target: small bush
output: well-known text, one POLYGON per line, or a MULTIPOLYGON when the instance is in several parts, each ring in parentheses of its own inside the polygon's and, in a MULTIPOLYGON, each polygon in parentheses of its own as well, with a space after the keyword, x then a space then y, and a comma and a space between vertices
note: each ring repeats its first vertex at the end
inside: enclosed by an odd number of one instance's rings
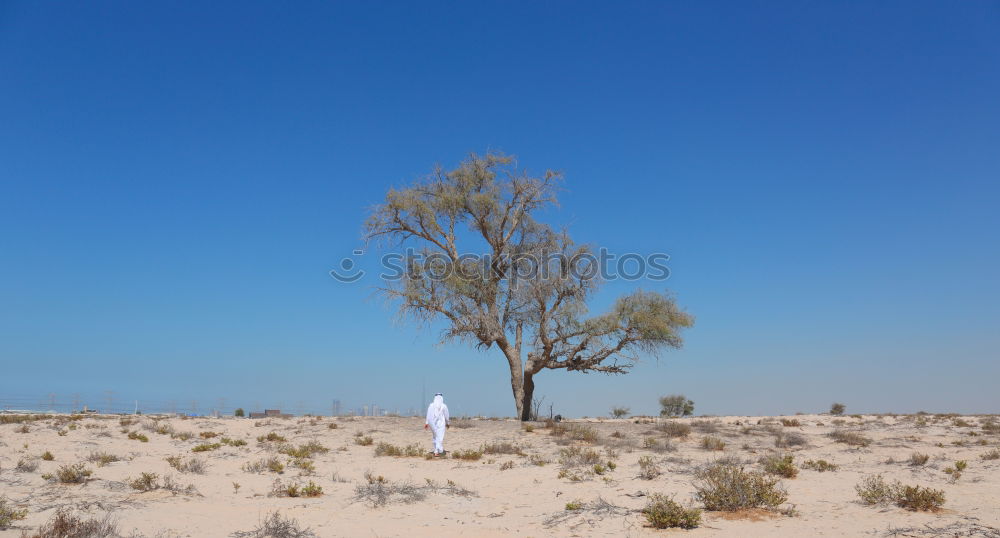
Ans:
POLYGON ((310 458, 317 454, 325 453, 329 452, 329 449, 323 445, 315 441, 310 441, 309 443, 303 444, 296 447, 289 445, 285 445, 279 448, 279 453, 285 454, 294 458, 310 458))
POLYGON ((626 417, 630 414, 630 408, 616 406, 611 408, 610 413, 611 417, 618 419, 626 417))
POLYGON ((20 458, 15 466, 15 471, 24 473, 29 472, 33 472, 37 470, 38 466, 38 462, 32 459, 28 459, 20 458))
POLYGON ((92 471, 86 469, 84 463, 78 463, 70 465, 64 465, 58 468, 56 472, 56 477, 60 483, 69 484, 80 484, 86 482, 87 478, 92 475, 92 471))
POLYGON ((845 430, 836 430, 828 434, 829 437, 835 440, 835 442, 847 444, 851 446, 868 447, 873 440, 859 433, 845 430))
POLYGON ((262 459, 244 464, 242 468, 244 471, 252 473, 262 473, 266 471, 280 474, 284 472, 284 464, 276 457, 271 457, 262 459))
POLYGON ((203 439, 209 439, 217 437, 219 434, 215 432, 211 431, 201 431, 203 432, 199 432, 199 436, 203 439))
POLYGON ((797 419, 790 419, 782 418, 780 421, 783 427, 801 427, 801 422, 797 419))
POLYGON ((233 439, 226 437, 222 437, 219 442, 224 445, 232 446, 237 447, 245 446, 248 444, 245 440, 239 439, 233 439))
POLYGON ((170 456, 164 459, 172 467, 178 471, 184 473, 203 474, 207 471, 207 466, 204 461, 196 458, 192 458, 186 461, 179 456, 170 456))
POLYGON ((55 459, 53 454, 49 451, 45 451, 41 456, 41 459, 47 461, 52 461, 55 459))
POLYGON ((234 538, 315 538, 317 535, 308 528, 303 529, 299 527, 296 520, 288 518, 283 518, 277 510, 267 516, 256 528, 250 531, 241 531, 235 532, 230 535, 234 538))
POLYGON ((830 463, 825 460, 819 459, 821 460, 807 460, 802 463, 802 468, 814 470, 820 472, 835 471, 839 467, 835 464, 830 463))
POLYGON ((355 438, 355 444, 362 446, 371 446, 374 442, 373 438, 369 436, 359 436, 355 438))
POLYGON ((522 448, 510 442, 504 441, 502 442, 495 442, 483 445, 481 448, 484 454, 499 455, 525 455, 522 448))
POLYGON ((707 436, 702 438, 700 445, 703 449, 707 450, 720 451, 724 450, 726 444, 721 438, 711 436, 707 436))
POLYGON ((793 456, 790 454, 780 456, 774 454, 762 457, 760 461, 765 472, 771 474, 787 478, 793 478, 797 476, 798 470, 793 462, 793 456))
POLYGON ((655 429, 663 433, 671 438, 678 438, 687 437, 691 432, 691 426, 680 422, 669 421, 657 425, 655 429))
POLYGON ((829 413, 832 415, 843 415, 846 409, 845 405, 841 403, 832 403, 829 413))
POLYGON ((192 452, 197 452, 195 453, 202 452, 213 451, 221 447, 223 445, 220 443, 202 443, 192 448, 192 452))
POLYGON ((589 448, 572 447, 559 450, 559 461, 564 467, 589 466, 600 463, 602 459, 599 453, 594 450, 589 448))
POLYGON ((465 450, 454 451, 451 456, 455 459, 470 461, 476 461, 482 458, 483 452, 480 450, 474 450, 469 449, 465 450))
POLYGON ((87 456, 86 460, 97 464, 98 467, 103 467, 114 462, 120 461, 120 458, 116 455, 101 451, 93 451, 87 456))
POLYGON ((574 500, 566 503, 565 508, 568 511, 578 511, 583 509, 584 505, 582 501, 578 500, 574 500))
POLYGON ((776 448, 788 448, 798 446, 804 446, 808 443, 806 437, 794 431, 788 431, 778 430, 774 432, 775 436, 774 444, 776 448))
POLYGON ((872 505, 894 504, 905 509, 915 511, 935 511, 941 508, 945 501, 944 492, 919 486, 904 485, 898 482, 887 483, 881 475, 867 475, 855 488, 863 504, 872 505))
POLYGON ((286 438, 272 431, 266 435, 258 436, 257 441, 261 443, 274 442, 285 442, 286 438))
POLYGON ((127 436, 130 440, 137 440, 141 442, 148 442, 148 437, 144 434, 140 433, 136 431, 130 431, 127 436))
POLYGON ((245 413, 244 409, 240 408, 237 408, 234 412, 234 416, 237 417, 244 417, 245 413))
POLYGON ((28 512, 27 509, 21 509, 19 510, 8 504, 7 498, 3 496, 0 496, 0 531, 9 528, 14 521, 21 520, 27 517, 28 512))
POLYGON ((109 513, 100 519, 92 519, 86 520, 70 514, 60 508, 53 517, 39 527, 31 534, 23 531, 22 538, 94 538, 115 537, 120 536, 117 523, 109 513))
POLYGON ((754 508, 773 509, 787 500, 787 494, 780 485, 777 478, 771 478, 762 473, 745 471, 739 466, 729 463, 713 464, 705 469, 696 472, 695 497, 704 504, 707 510, 731 511, 754 508))
POLYGON ((985 461, 988 460, 996 460, 1000 459, 1000 449, 995 448, 981 455, 981 459, 985 461))
POLYGON ((407 445, 406 447, 400 447, 388 443, 380 442, 375 449, 375 456, 406 457, 421 457, 425 455, 425 451, 420 446, 416 444, 407 445))
POLYGON ((126 483, 133 489, 142 492, 148 492, 157 489, 159 486, 157 482, 159 476, 155 473, 147 472, 142 472, 138 478, 132 479, 126 479, 126 483))
POLYGON ((922 466, 926 464, 929 460, 930 456, 928 454, 914 452, 910 455, 909 462, 910 466, 922 466))
POLYGON ((641 456, 638 461, 638 464, 640 469, 639 478, 646 480, 650 480, 654 479, 662 473, 659 467, 651 456, 641 456))
POLYGON ((686 509, 671 498, 660 494, 652 494, 648 503, 641 511, 651 526, 658 529, 673 528, 692 529, 697 527, 701 521, 701 511, 697 509, 686 509))

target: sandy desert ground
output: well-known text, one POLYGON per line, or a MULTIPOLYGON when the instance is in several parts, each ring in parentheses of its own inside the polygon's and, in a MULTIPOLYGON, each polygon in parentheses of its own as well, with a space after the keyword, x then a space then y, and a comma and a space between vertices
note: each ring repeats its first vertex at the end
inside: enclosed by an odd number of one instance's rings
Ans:
POLYGON ((1000 426, 995 418, 982 416, 926 415, 743 417, 664 419, 598 419, 565 421, 553 428, 534 422, 531 432, 513 420, 455 419, 446 439, 447 458, 427 459, 430 437, 419 418, 300 417, 268 420, 60 415, 23 423, 5 414, 0 429, 0 496, 6 497, 8 509, 27 510, 27 515, 0 532, 0 537, 32 535, 59 510, 88 519, 112 514, 122 536, 225 537, 256 529, 274 511, 321 536, 1000 536, 1000 426), (700 526, 692 530, 650 528, 641 511, 653 492, 671 495, 684 506, 701 507, 695 496, 696 472, 721 458, 741 464, 747 471, 762 471, 762 456, 792 454, 797 476, 779 481, 789 497, 776 511, 704 512, 700 526), (910 511, 890 504, 869 507, 860 502, 854 486, 869 474, 944 491, 944 508, 933 512, 910 511), (834 431, 859 433, 853 445, 829 437, 834 431), (838 468, 821 472, 803 465, 823 459, 838 468), (968 464, 957 478, 951 471, 960 459, 968 464), (73 477, 73 465, 91 475, 73 477), (60 478, 80 478, 82 483, 61 483, 60 478), (379 455, 398 449, 403 455, 379 455))

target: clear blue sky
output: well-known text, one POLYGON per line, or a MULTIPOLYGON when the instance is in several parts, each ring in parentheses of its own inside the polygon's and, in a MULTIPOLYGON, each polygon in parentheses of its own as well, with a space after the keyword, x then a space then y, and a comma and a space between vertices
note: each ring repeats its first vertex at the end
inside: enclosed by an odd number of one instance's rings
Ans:
MULTIPOLYGON (((1000 5, 995 2, 906 2, 450 2, 118 2, 0 2, 0 401, 81 394, 96 403, 111 389, 116 399, 208 407, 224 397, 227 405, 329 408, 330 399, 405 408, 418 405, 424 377, 429 391, 444 391, 454 413, 514 413, 506 367, 498 354, 437 343, 437 332, 394 322, 391 308, 371 296, 372 279, 348 287, 326 275, 359 241, 365 211, 391 187, 425 173, 436 163, 455 165, 468 151, 504 150, 531 170, 560 169, 568 176, 559 210, 548 214, 550 223, 569 226, 576 239, 622 251, 671 253, 669 286, 697 320, 684 349, 618 378, 545 371, 537 390, 567 415, 603 415, 613 403, 653 413, 657 395, 683 391, 703 414, 822 412, 836 399, 853 411, 1000 411, 1000 277, 1000 5)), ((613 282, 594 302, 598 311, 634 285, 613 282)))

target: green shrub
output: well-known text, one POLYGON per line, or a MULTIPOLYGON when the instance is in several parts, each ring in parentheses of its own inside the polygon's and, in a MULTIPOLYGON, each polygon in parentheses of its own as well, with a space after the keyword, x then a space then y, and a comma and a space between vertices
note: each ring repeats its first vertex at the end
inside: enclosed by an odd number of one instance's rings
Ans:
POLYGON ((49 451, 45 451, 41 456, 41 459, 47 461, 52 461, 55 459, 53 454, 49 451))
POLYGON ((760 461, 765 472, 771 474, 780 476, 786 478, 793 478, 797 476, 798 470, 793 462, 793 457, 790 453, 782 456, 775 454, 762 457, 760 461))
POLYGON ((279 452, 295 458, 310 458, 317 454, 325 453, 329 452, 329 449, 316 441, 310 441, 309 443, 303 444, 296 447, 289 445, 284 445, 279 448, 279 452))
POLYGON ((407 445, 406 447, 401 447, 383 442, 376 444, 375 452, 375 456, 405 457, 421 457, 425 455, 425 451, 420 446, 416 444, 407 445))
POLYGON ((132 479, 126 479, 126 483, 133 489, 142 492, 148 492, 157 489, 159 486, 157 482, 158 478, 157 474, 149 472, 142 472, 138 478, 132 479))
POLYGON ((845 405, 841 403, 833 403, 829 411, 831 415, 843 415, 846 409, 845 405))
POLYGON ((286 438, 280 435, 275 432, 271 432, 266 435, 258 436, 257 441, 261 443, 272 442, 285 442, 286 438))
POLYGON ((646 480, 652 480, 661 474, 661 471, 659 467, 651 456, 641 456, 638 461, 638 464, 640 469, 639 478, 646 480))
POLYGON ((566 503, 565 508, 568 511, 578 511, 583 509, 584 505, 582 501, 578 500, 574 500, 566 503))
POLYGON ((777 478, 771 478, 762 473, 745 471, 739 466, 728 463, 718 463, 696 472, 695 497, 704 504, 707 510, 732 511, 753 508, 773 509, 787 500, 787 494, 781 487, 777 478))
POLYGON ((658 529, 673 528, 692 529, 697 527, 701 521, 701 511, 697 509, 686 509, 671 498, 660 494, 652 494, 648 503, 641 511, 651 526, 658 529))
POLYGON ((202 443, 192 448, 192 452, 202 452, 213 451, 221 447, 223 445, 220 443, 202 443))
POLYGON ((616 407, 612 407, 610 413, 611 417, 618 419, 626 417, 630 414, 630 408, 626 407, 614 406, 616 407))
POLYGON ((471 461, 476 461, 482 458, 483 452, 480 450, 474 450, 469 449, 465 450, 461 450, 453 452, 452 455, 453 458, 462 460, 471 461))
POLYGON ((148 437, 141 433, 135 431, 131 431, 127 434, 128 439, 135 440, 142 442, 148 442, 148 437))
POLYGON ((28 512, 27 508, 19 510, 8 504, 7 498, 3 496, 0 496, 0 531, 9 528, 14 521, 26 519, 28 512))
POLYGON ((64 465, 58 468, 56 472, 56 477, 60 483, 69 484, 78 484, 86 482, 86 480, 93 472, 87 469, 86 470, 84 462, 70 465, 64 465))
POLYGON ((244 417, 245 413, 244 409, 240 408, 237 408, 234 412, 234 416, 237 417, 244 417))
POLYGON ((867 475, 855 488, 862 502, 867 505, 875 505, 894 504, 905 509, 915 511, 936 511, 945 503, 944 491, 918 486, 903 485, 899 482, 887 483, 881 475, 867 475))

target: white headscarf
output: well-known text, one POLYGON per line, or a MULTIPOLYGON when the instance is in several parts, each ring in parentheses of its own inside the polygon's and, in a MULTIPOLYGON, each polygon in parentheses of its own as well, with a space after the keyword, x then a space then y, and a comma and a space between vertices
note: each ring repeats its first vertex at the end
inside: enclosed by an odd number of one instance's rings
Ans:
POLYGON ((446 424, 449 418, 448 409, 443 400, 443 396, 441 393, 437 393, 427 410, 426 423, 433 426, 446 424))

